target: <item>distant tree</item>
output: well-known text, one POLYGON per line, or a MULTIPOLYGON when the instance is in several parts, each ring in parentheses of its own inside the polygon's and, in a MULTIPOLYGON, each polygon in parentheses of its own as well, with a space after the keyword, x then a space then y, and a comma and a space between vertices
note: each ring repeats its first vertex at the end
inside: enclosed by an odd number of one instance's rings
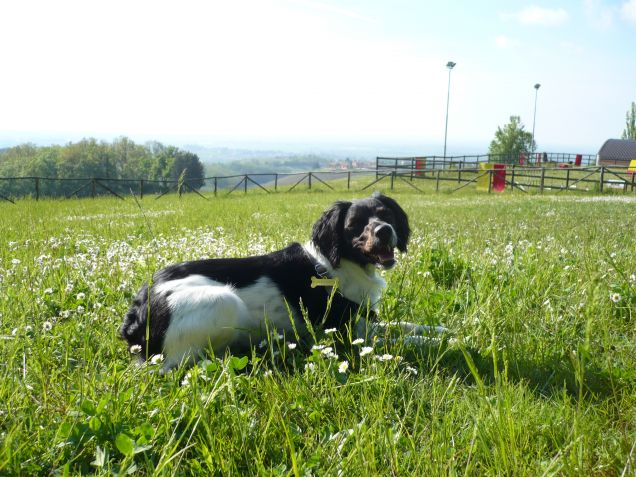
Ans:
POLYGON ((524 130, 524 128, 519 116, 511 116, 509 123, 502 128, 498 127, 494 138, 489 147, 489 154, 495 155, 499 155, 498 161, 505 162, 517 162, 520 154, 528 154, 535 150, 535 146, 531 133, 524 130))
POLYGON ((630 108, 626 114, 626 127, 622 134, 622 139, 636 140, 636 103, 632 102, 630 108))
POLYGON ((195 189, 200 189, 204 184, 203 178, 205 177, 204 168, 198 156, 190 152, 185 151, 173 146, 158 146, 156 142, 152 147, 155 152, 156 161, 154 167, 154 173, 157 179, 167 179, 173 181, 177 181, 185 169, 184 181, 190 186, 195 189))
MULTIPOLYGON (((177 181, 182 175, 186 183, 194 189, 200 189, 204 184, 205 173, 202 163, 197 155, 173 146, 166 146, 157 142, 152 142, 142 146, 125 137, 121 137, 110 143, 90 138, 60 146, 39 147, 32 144, 25 144, 0 150, 0 177, 13 177, 18 179, 0 181, 0 193, 4 196, 22 196, 34 193, 34 180, 25 178, 39 177, 45 179, 39 182, 39 190, 41 194, 54 196, 75 193, 79 195, 88 195, 92 193, 92 188, 81 186, 87 183, 86 179, 94 178, 103 179, 99 184, 106 184, 110 190, 125 194, 138 186, 137 182, 141 179, 148 181, 144 186, 145 192, 154 192, 163 191, 169 185, 167 181, 177 181), (152 182, 159 179, 163 184, 152 182), (66 179, 61 182, 55 179, 66 179)), ((102 187, 97 193, 105 193, 102 187)))

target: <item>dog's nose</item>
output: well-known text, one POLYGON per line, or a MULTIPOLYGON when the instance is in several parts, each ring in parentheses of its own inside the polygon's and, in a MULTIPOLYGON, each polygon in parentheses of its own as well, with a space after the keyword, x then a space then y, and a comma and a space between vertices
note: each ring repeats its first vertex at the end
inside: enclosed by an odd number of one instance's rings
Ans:
POLYGON ((377 226, 374 231, 376 238, 382 241, 386 242, 390 241, 393 235, 393 228, 388 224, 384 223, 377 226))

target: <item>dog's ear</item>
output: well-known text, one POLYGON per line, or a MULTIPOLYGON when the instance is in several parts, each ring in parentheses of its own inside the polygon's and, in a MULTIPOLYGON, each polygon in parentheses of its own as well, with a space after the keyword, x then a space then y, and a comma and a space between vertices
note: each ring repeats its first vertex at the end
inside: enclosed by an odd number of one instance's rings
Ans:
POLYGON ((395 200, 376 192, 373 197, 381 202, 386 207, 392 211, 396 220, 395 227, 396 225, 396 233, 398 238, 397 247, 401 252, 407 252, 407 245, 410 234, 410 229, 407 215, 395 200))
POLYGON ((342 249, 344 245, 344 223, 347 212, 351 206, 351 202, 340 201, 333 204, 330 208, 326 210, 314 225, 312 233, 312 241, 318 249, 330 262, 335 267, 339 265, 341 256, 342 249))

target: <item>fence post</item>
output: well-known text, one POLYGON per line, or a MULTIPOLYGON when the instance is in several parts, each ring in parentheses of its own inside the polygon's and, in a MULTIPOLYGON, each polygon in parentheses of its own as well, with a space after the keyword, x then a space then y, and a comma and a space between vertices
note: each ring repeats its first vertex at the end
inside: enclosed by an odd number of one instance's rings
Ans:
POLYGON ((142 178, 140 181, 140 198, 143 199, 144 193, 144 181, 142 178))
POLYGON ((540 189, 540 193, 543 193, 544 189, 545 179, 545 168, 543 165, 541 169, 540 189))
POLYGON ((458 178, 457 182, 458 184, 461 183, 461 175, 463 167, 463 161, 460 161, 459 163, 458 174, 458 178))
POLYGON ((605 166, 601 167, 600 182, 600 192, 603 193, 604 189, 604 182, 605 166))
POLYGON ((92 178, 91 181, 91 192, 92 198, 95 198, 96 194, 96 182, 95 178, 92 178))
POLYGON ((348 171, 347 178, 347 190, 350 190, 351 175, 351 171, 348 171))
POLYGON ((568 167, 566 171, 566 190, 569 190, 570 174, 570 168, 568 167))
POLYGON ((393 191, 394 187, 394 181, 396 172, 394 171, 391 172, 390 185, 390 190, 393 191))
POLYGON ((308 175, 308 186, 309 190, 311 190, 312 184, 312 172, 309 172, 308 175))
POLYGON ((278 173, 275 173, 275 179, 274 190, 277 191, 278 185, 278 173))
POLYGON ((35 183, 36 201, 40 200, 39 199, 40 193, 40 179, 41 178, 37 177, 35 179, 35 183))
POLYGON ((493 175, 492 173, 493 169, 488 169, 488 193, 490 194, 492 191, 492 187, 493 175))
POLYGON ((439 192, 440 177, 441 169, 439 169, 437 170, 436 183, 436 192, 439 192))
POLYGON ((512 164, 511 170, 512 168, 511 179, 511 192, 514 192, 515 188, 515 175, 516 165, 514 164, 512 164))
POLYGON ((248 175, 246 173, 244 180, 244 192, 246 195, 247 191, 248 179, 248 175))
POLYGON ((217 188, 218 184, 217 182, 218 178, 216 177, 214 177, 214 195, 216 198, 217 194, 217 188))

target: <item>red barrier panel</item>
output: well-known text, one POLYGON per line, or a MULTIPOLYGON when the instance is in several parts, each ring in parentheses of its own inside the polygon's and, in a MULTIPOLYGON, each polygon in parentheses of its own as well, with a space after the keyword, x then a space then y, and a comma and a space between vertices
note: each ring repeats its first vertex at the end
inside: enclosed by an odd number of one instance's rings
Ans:
POLYGON ((492 190, 496 192, 501 192, 505 190, 506 183, 505 179, 506 179, 506 164, 494 164, 493 170, 494 168, 492 183, 492 190))

